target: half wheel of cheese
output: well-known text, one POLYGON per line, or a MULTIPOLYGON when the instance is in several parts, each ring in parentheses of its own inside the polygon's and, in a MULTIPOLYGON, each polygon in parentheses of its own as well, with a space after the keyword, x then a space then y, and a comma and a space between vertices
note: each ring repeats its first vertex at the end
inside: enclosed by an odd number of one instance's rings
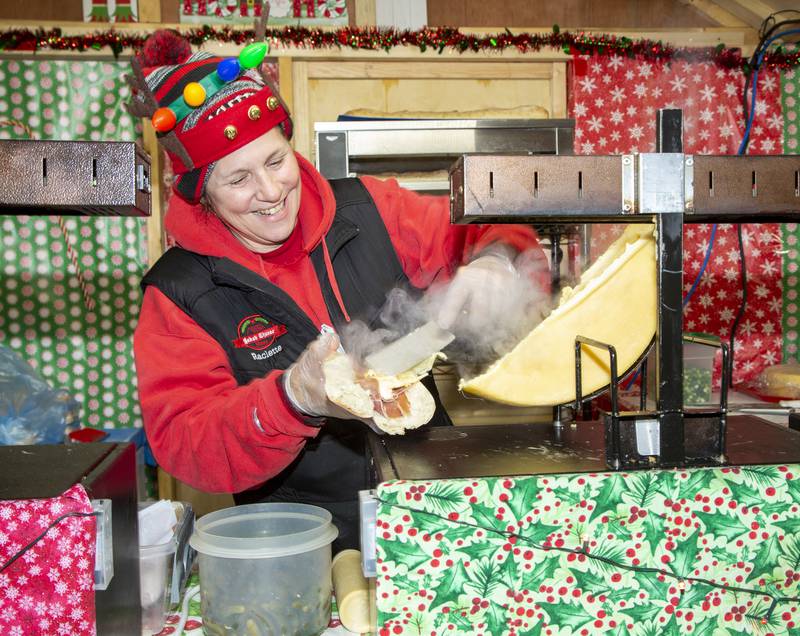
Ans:
MULTIPOLYGON (((459 386, 463 391, 498 402, 522 406, 544 406, 564 404, 575 400, 575 337, 580 335, 613 345, 616 349, 619 376, 635 365, 647 351, 656 331, 656 246, 652 225, 628 225, 625 231, 584 273, 575 288, 565 288, 557 307, 511 351, 492 365, 486 372, 467 381, 462 380, 459 386)), ((608 351, 584 345, 582 349, 582 392, 585 397, 610 385, 610 367, 608 351)))

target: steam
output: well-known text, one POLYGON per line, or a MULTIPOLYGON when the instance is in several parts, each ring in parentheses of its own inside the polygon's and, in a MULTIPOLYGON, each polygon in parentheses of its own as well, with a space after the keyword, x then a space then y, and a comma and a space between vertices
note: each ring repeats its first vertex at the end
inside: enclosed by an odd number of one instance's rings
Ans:
MULTIPOLYGON (((487 307, 485 299, 479 298, 470 306, 465 306, 461 316, 451 328, 457 338, 445 350, 448 359, 458 366, 459 374, 463 377, 471 376, 507 353, 547 315, 551 305, 549 293, 542 288, 542 281, 549 278, 549 271, 543 261, 540 250, 529 250, 516 256, 513 262, 518 275, 505 284, 501 296, 494 295, 492 307, 487 307)), ((358 360, 409 333, 426 322, 437 319, 451 283, 432 285, 421 297, 402 288, 392 289, 380 314, 381 328, 373 329, 361 321, 349 322, 339 334, 346 351, 358 360)))

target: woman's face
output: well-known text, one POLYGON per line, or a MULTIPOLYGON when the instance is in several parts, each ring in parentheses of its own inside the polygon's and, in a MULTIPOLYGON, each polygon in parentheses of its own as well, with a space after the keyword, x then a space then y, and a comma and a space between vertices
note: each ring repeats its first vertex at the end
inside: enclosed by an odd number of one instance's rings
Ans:
POLYGON ((297 221, 301 192, 300 169, 293 151, 277 126, 265 134, 219 160, 213 170, 206 187, 206 194, 214 211, 242 244, 253 252, 264 253, 275 250, 287 240, 294 228, 297 221))

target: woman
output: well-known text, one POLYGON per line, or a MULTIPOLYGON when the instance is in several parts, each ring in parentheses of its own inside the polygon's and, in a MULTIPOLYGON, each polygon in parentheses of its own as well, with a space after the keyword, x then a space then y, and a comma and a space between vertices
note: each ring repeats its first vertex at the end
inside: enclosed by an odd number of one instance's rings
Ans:
MULTIPOLYGON (((367 178, 327 182, 308 161, 290 149, 291 118, 277 95, 254 70, 245 70, 223 83, 216 75, 221 60, 199 52, 182 63, 146 69, 146 89, 140 82, 131 109, 140 113, 147 106, 179 110, 174 125, 161 134, 177 176, 164 225, 179 247, 168 250, 143 279, 144 297, 134 343, 141 407, 148 440, 159 464, 182 481, 204 491, 236 493, 236 503, 275 500, 303 501, 330 509, 341 534, 333 549, 358 546, 357 490, 368 487, 364 424, 353 420, 325 397, 320 364, 340 345, 336 332, 348 322, 359 318, 375 329, 388 291, 405 284, 418 291, 455 276, 439 317, 445 327, 476 300, 490 316, 506 282, 517 275, 508 258, 495 249, 499 243, 517 250, 537 245, 532 230, 514 226, 450 226, 448 197, 424 197, 400 188, 396 182, 367 178), (195 81, 208 88, 203 102, 180 117, 186 85, 195 81)), ((450 423, 440 407, 434 424, 450 423)))

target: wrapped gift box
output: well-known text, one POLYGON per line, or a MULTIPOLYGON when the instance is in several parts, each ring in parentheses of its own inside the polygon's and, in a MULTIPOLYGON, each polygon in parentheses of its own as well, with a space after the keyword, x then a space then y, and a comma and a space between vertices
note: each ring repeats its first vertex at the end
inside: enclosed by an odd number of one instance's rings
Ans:
POLYGON ((800 465, 757 466, 609 473, 384 482, 377 488, 377 619, 379 634, 547 635, 556 636, 599 634, 683 635, 688 634, 797 634, 800 625, 797 601, 800 570, 800 465))

